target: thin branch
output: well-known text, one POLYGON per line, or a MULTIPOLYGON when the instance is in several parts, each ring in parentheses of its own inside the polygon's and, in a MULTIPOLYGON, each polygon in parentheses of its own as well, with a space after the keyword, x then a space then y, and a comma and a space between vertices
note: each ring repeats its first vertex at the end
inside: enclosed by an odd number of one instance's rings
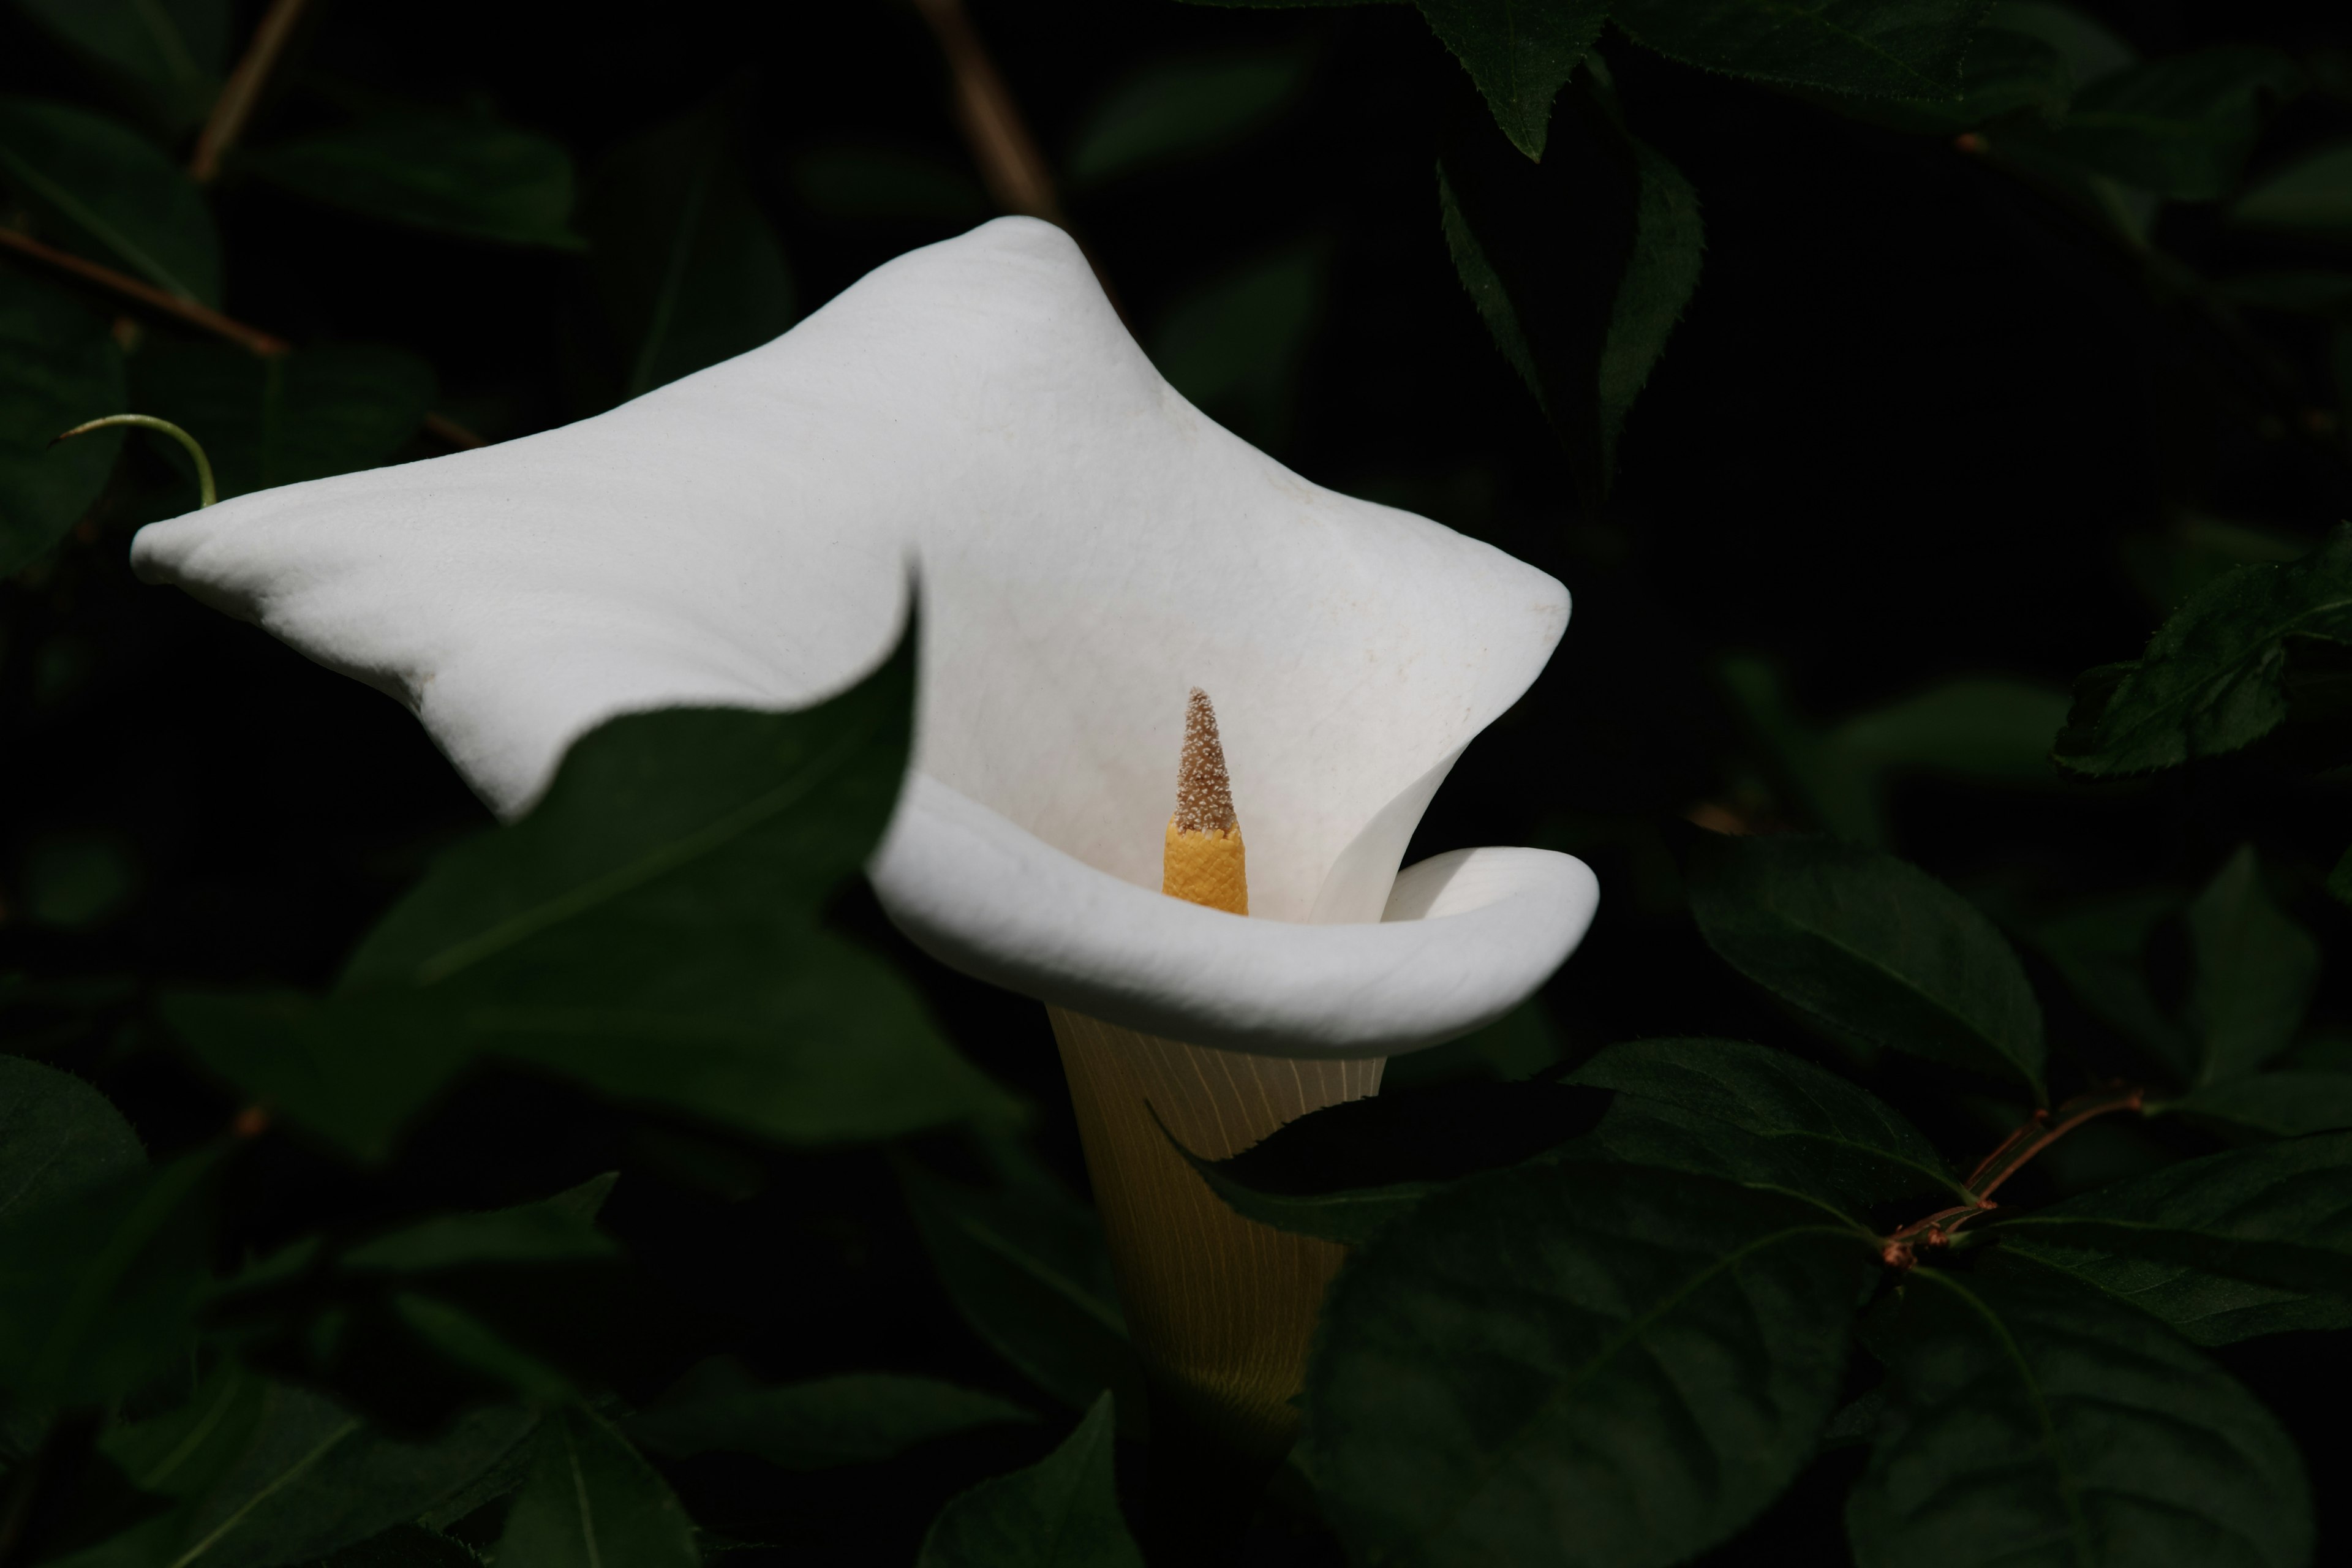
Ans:
POLYGON ((490 444, 488 440, 467 427, 437 412, 428 412, 422 422, 426 431, 453 447, 465 449, 481 448, 490 444))
POLYGON ((931 28, 953 77, 956 116, 992 197, 1008 212, 1034 216, 1066 226, 1050 171, 1007 86, 974 30, 962 0, 915 0, 915 6, 931 28))
POLYGON ((2040 1109, 1982 1160, 1965 1184, 1973 1202, 1943 1209, 1882 1237, 1882 1262, 1893 1268, 1909 1268, 1916 1263, 1919 1248, 1942 1248, 1969 1222, 1999 1207, 1990 1195, 2020 1169, 2073 1130, 2095 1117, 2120 1110, 2141 1111, 2147 1096, 2144 1086, 2117 1087, 2076 1097, 2053 1111, 2040 1109))
POLYGON ((189 165, 189 174, 199 183, 209 183, 217 174, 222 159, 238 139, 306 7, 307 0, 273 0, 242 57, 223 87, 198 137, 189 165))
POLYGON ((137 278, 45 244, 14 229, 0 225, 0 246, 78 277, 235 342, 258 355, 274 356, 289 353, 290 345, 282 339, 234 320, 199 303, 172 295, 137 278))

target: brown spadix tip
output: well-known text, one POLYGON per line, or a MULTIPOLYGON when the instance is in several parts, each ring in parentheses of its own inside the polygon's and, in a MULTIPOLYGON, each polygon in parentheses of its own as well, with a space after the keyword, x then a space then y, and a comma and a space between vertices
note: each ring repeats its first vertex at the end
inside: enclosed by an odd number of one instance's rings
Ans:
POLYGON ((1228 773, 1213 709, 1206 692, 1198 687, 1191 689, 1179 772, 1174 826, 1178 832, 1197 833, 1228 831, 1237 826, 1228 773))

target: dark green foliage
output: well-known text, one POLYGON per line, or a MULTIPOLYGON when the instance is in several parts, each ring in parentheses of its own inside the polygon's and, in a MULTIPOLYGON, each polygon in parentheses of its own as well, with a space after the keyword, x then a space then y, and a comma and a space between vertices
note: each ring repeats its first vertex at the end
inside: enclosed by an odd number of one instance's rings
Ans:
POLYGON ((1437 175, 1440 221, 1454 267, 1500 352, 1523 380, 1562 438, 1580 494, 1592 505, 1608 492, 1624 419, 1697 283, 1704 240, 1696 196, 1669 162, 1624 131, 1605 85, 1595 83, 1569 93, 1552 128, 1549 156, 1535 167, 1500 148, 1482 128, 1460 127, 1445 142, 1437 175))
POLYGON ((885 1459, 927 1440, 986 1426, 1035 1421, 1034 1414, 1001 1397, 929 1378, 887 1373, 853 1373, 798 1384, 763 1387, 753 1382, 740 1365, 719 1359, 699 1365, 626 1426, 632 1439, 660 1454, 683 1458, 715 1449, 752 1454, 789 1469, 814 1470, 885 1459))
POLYGON ((2074 707, 2053 753, 2062 766, 2090 777, 2142 773, 2241 750, 2275 730, 2289 715, 2291 685, 2300 646, 2352 642, 2352 524, 2339 524, 2322 545, 2291 565, 2248 564, 2229 573, 2189 599, 2159 629, 2138 661, 2086 671, 2078 684, 2074 707))
POLYGON ((1907 100, 1950 99, 1959 89, 1961 62, 1974 27, 1988 9, 1987 0, 1811 0, 1797 5, 1772 4, 1769 0, 1611 0, 1611 19, 1639 42, 1690 65, 1780 84, 1907 100))
POLYGON ((415 110, 376 114, 345 126, 255 149, 240 156, 237 167, 310 199, 387 222, 499 243, 578 250, 586 243, 570 227, 575 179, 569 153, 557 142, 478 114, 415 110))
POLYGON ((222 275, 220 246, 211 216, 195 184, 148 141, 110 120, 66 104, 8 97, 0 100, 0 185, 40 217, 43 231, 63 247, 135 277, 170 294, 210 305, 219 303, 222 275))
POLYGON ((1144 1561, 1119 1510, 1114 1482, 1113 1456, 1116 1431, 1112 1394, 1106 1393, 1094 1402, 1076 1431, 1052 1455, 1031 1468, 985 1482, 951 1501, 932 1526, 923 1544, 919 1568, 1140 1568, 1144 1561))
POLYGON ((2044 1047, 2040 1009, 2013 952, 1983 914, 1934 879, 1895 858, 1810 836, 1711 839, 1697 846, 1691 861, 1691 908, 1706 940, 1725 960, 1838 1038, 1906 1053, 2026 1084, 2039 1094, 2044 1047))
POLYGON ((1385 1095, 1333 1105, 1286 1124, 1241 1153, 1212 1163, 1178 1147, 1220 1196, 1241 1215, 1278 1228, 1349 1244, 1360 1242, 1438 1190, 1465 1177, 1538 1157, 1590 1131, 1610 1104, 1608 1094, 1535 1081, 1517 1084, 1466 1083, 1412 1095, 1385 1095))
POLYGON ((623 1100, 658 1103, 783 1141, 818 1144, 883 1137, 975 1114, 1006 1114, 1010 1101, 944 1045, 907 984, 878 959, 824 928, 820 905, 878 840, 904 770, 911 691, 911 642, 877 673, 835 700, 792 715, 681 709, 613 721, 575 745, 545 797, 524 820, 451 850, 365 942, 329 1000, 185 995, 166 1015, 212 1068, 354 1153, 376 1158, 469 1057, 488 1056, 541 1067, 623 1100))
MULTIPOLYGON (((164 417, 188 430, 204 445, 222 497, 378 466, 416 434, 436 394, 432 367, 410 354, 385 346, 330 344, 267 359, 216 342, 167 342, 148 345, 132 362, 130 394, 139 411, 164 417)), ((150 436, 155 449, 191 476, 194 468, 175 442, 150 436)))
POLYGON ((627 1563, 633 1568, 696 1568, 701 1561, 688 1516, 666 1482, 607 1422, 583 1408, 551 1415, 541 1426, 530 1476, 513 1504, 497 1550, 497 1562, 506 1568, 600 1568, 627 1563))
POLYGON ((102 1448, 139 1489, 168 1500, 169 1507, 110 1543, 99 1563, 112 1565, 189 1563, 213 1568, 268 1568, 301 1563, 370 1541, 457 1493, 525 1440, 538 1417, 519 1408, 491 1408, 472 1413, 425 1442, 390 1437, 331 1401, 222 1363, 194 1389, 186 1405, 171 1414, 124 1426, 102 1440, 102 1448))
POLYGON ((2261 95, 2289 93, 2301 85, 2301 74, 2284 55, 2273 49, 2244 47, 2172 57, 2105 76, 2075 95, 2060 128, 2047 133, 2051 146, 2067 159, 2135 186, 2180 199, 2212 200, 2233 189, 2260 129, 2256 111, 2261 95))
POLYGON ((1674 1563, 1731 1533, 1769 1502, 1805 1463, 1835 1401, 1849 1324, 1873 1244, 1811 1205, 1689 1174, 1570 1163, 1532 1166, 1476 1179, 1427 1203, 1357 1253, 1334 1288, 1307 1391, 1307 1442, 1325 1507, 1354 1552, 1370 1560, 1412 1563, 1674 1563))
POLYGON ((2231 213, 2234 221, 2252 227, 2330 234, 2352 233, 2352 147, 2336 147, 2296 160, 2261 181, 2234 205, 2231 213))
POLYGON ((1507 137, 1532 161, 1543 158, 1554 98, 1589 53, 1609 15, 1606 0, 1416 0, 1423 16, 1469 72, 1507 137))
POLYGON ((2286 1435, 2244 1388, 2150 1318, 2090 1293, 2033 1282, 1922 1270, 1869 1319, 1864 1340, 1891 1374, 1874 1427, 1870 1464, 1847 1509, 1855 1562, 1863 1568, 1971 1568, 1990 1563, 2088 1568, 2131 1564, 2294 1568, 2308 1562, 2313 1541, 2304 1470, 2286 1435))
POLYGON ((950 1300, 973 1332, 1039 1388, 1075 1407, 1085 1408, 1106 1388, 1121 1397, 1133 1422, 1144 1410, 1143 1377, 1118 1305, 1099 1221, 1019 1152, 984 1135, 997 1183, 986 1189, 944 1179, 908 1161, 899 1165, 902 1184, 923 1243, 950 1300))
POLYGON ((146 1163, 144 1152, 131 1128, 100 1093, 71 1075, 17 1058, 0 1058, 0 1226, 97 1184, 136 1172, 146 1163))
POLYGON ((615 152, 602 169, 586 202, 581 224, 591 240, 604 305, 631 359, 626 392, 633 396, 761 344, 789 328, 796 313, 793 280, 780 242, 740 169, 728 115, 707 111, 645 133, 615 152))
POLYGON ((217 93, 226 61, 231 11, 230 0, 16 0, 18 8, 97 70, 113 93, 168 134, 186 131, 200 121, 217 93))
POLYGON ((1592 1141, 1612 1158, 1718 1176, 1859 1210, 1895 1200, 1958 1201, 1963 1194, 1926 1138, 1891 1107, 1833 1074, 1787 1054, 1736 1040, 1659 1038, 1609 1047, 1579 1068, 1570 1081, 1616 1090, 1617 1098, 1592 1141))
POLYGON ((122 441, 119 430, 100 431, 52 450, 53 438, 99 411, 118 408, 124 398, 121 358, 101 319, 60 289, 10 268, 0 267, 0 573, 13 572, 50 546, 85 511, 103 483, 122 441))
POLYGON ((2201 1035, 2202 1066, 2198 1081, 2209 1084, 2246 1075, 2267 1062, 2291 1045, 2319 979, 2320 952, 2317 942, 2272 901, 2263 884, 2258 858, 2251 844, 2233 856, 2185 911, 2195 976, 2188 1002, 2189 1020, 2201 1035))
POLYGON ((2211 1085, 2158 1107, 2164 1111, 2273 1137, 2294 1138, 2315 1132, 2352 1129, 2352 1073, 2289 1070, 2268 1072, 2211 1085))
POLYGON ((2116 1184, 2002 1224, 1995 1231, 2003 1251, 2072 1275, 2152 1313, 2199 1343, 2216 1344, 2293 1329, 2352 1327, 2352 1133, 2336 1131, 2192 1160, 2116 1184))

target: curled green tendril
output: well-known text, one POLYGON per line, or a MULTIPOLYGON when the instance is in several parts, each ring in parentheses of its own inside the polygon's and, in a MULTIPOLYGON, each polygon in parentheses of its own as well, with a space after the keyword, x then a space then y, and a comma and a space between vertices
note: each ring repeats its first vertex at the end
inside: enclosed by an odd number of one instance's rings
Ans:
POLYGON ((217 493, 212 468, 202 446, 185 429, 163 418, 139 414, 120 414, 94 419, 68 430, 52 439, 52 445, 105 427, 129 426, 156 430, 176 440, 191 454, 196 467, 201 509, 216 504, 217 493))

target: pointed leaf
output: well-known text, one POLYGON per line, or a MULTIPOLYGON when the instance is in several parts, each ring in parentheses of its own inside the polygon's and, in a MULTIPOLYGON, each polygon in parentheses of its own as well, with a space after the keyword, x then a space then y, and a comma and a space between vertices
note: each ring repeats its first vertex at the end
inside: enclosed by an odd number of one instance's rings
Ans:
POLYGON ((2233 569, 2195 595, 2163 625, 2136 664, 2103 667, 2081 677, 2067 728, 2057 739, 2054 754, 2060 765, 2084 775, 2107 776, 2147 772, 2240 750, 2266 735, 2286 718, 2290 640, 2300 637, 2352 643, 2352 523, 2343 523, 2305 557, 2288 564, 2252 563, 2233 569))
POLYGON ((1562 85, 1591 51, 1609 14, 1605 0, 1416 0, 1426 21, 1470 73, 1505 134, 1528 159, 1541 160, 1554 101, 1562 85))
POLYGON ((1801 5, 1775 4, 1772 0, 1612 0, 1610 17, 1636 41, 1686 64, 1767 81, 1849 93, 1916 100, 1950 99, 1958 90, 1962 56, 1990 0, 1816 0, 1801 5))
POLYGON ((1767 1505, 1808 1461, 1837 1400, 1849 1327, 1876 1244, 1809 1203, 1679 1173, 1609 1164, 1537 1164, 1475 1179, 1431 1200, 1354 1254, 1333 1288, 1306 1393, 1308 1449, 1323 1507, 1357 1560, 1413 1564, 1577 1562, 1643 1568, 1680 1562, 1731 1534, 1767 1505))
POLYGON ((17 7, 135 99, 147 119, 166 134, 178 135, 200 123, 220 87, 231 19, 229 0, 17 0, 17 7))
POLYGON ((1118 1509, 1113 1465, 1116 1431, 1111 1394, 1106 1392, 1096 1400, 1072 1436, 1045 1460, 1027 1469, 985 1482, 950 1501, 927 1533, 918 1568, 1142 1568, 1144 1560, 1118 1509))
POLYGON ((2317 941, 2271 900, 2263 884, 2255 849, 2247 844, 2233 856, 2186 910, 2193 964, 2189 1009, 2202 1034, 2201 1084, 2212 1084, 2250 1074, 2290 1046, 2318 984, 2321 953, 2317 941))
POLYGON ((1702 933, 1719 956, 1837 1036, 2022 1082, 2040 1096, 2043 1046, 2040 1008, 2014 953, 1984 915, 1942 883, 1895 858, 1807 835, 1706 839, 1692 854, 1691 906, 1702 933))
POLYGON ((1696 193, 1671 163, 1638 139, 1631 139, 1640 185, 1633 248, 1617 288, 1597 374, 1604 481, 1614 475, 1616 446, 1628 416, 1698 284, 1704 248, 1704 228, 1696 193))
POLYGON ((240 154, 236 165, 310 199, 391 223, 496 242, 576 250, 586 243, 569 227, 574 193, 573 166, 562 145, 541 135, 500 123, 486 114, 415 109, 378 114, 336 130, 314 133, 240 154))
POLYGON ((217 307, 221 285, 220 244, 201 193, 192 180, 147 140, 110 119, 66 105, 20 98, 0 98, 0 182, 43 218, 43 233, 63 247, 143 279, 174 296, 217 307))
POLYGON ((2267 1072, 2207 1086, 2183 1097, 2151 1107, 2150 1113, 2179 1114, 2274 1138, 2296 1138, 2317 1132, 2352 1129, 2352 1072, 2284 1070, 2267 1072))
POLYGON ((2307 1486, 2293 1443, 2245 1388, 2152 1319, 2088 1291, 1922 1268, 1865 1323, 1866 1341, 1892 1373, 1874 1429, 1870 1466, 1848 1502, 1848 1525, 1858 1568, 1971 1568, 1991 1563, 2050 1568, 2299 1568, 2309 1561, 2313 1531, 2307 1486))
POLYGON ((1965 1195, 1926 1138, 1895 1110, 1845 1079, 1786 1053, 1736 1040, 1669 1038, 1626 1043, 1605 1048, 1571 1074, 1570 1082, 1614 1089, 1619 1095, 1592 1139, 1614 1159, 1714 1175, 1859 1208, 1915 1195, 1958 1201, 1965 1195))
POLYGON ((2261 95, 2287 95, 2301 86, 2301 72, 2283 52, 2264 47, 2229 47, 2171 56, 2105 76, 2077 93, 2060 128, 2041 133, 2060 154, 2129 185, 2180 199, 2209 200, 2226 195, 2233 186, 2261 129, 2256 109, 2261 95))
POLYGON ((739 165, 726 114, 708 111, 656 129, 624 144, 600 172, 582 215, 605 308, 631 357, 626 395, 634 396, 766 342, 790 327, 796 314, 793 281, 782 245, 739 165))
POLYGON ((495 1558, 502 1568, 698 1568, 700 1561, 688 1518, 666 1482, 612 1427, 586 1410, 575 1408, 550 1417, 542 1424, 532 1469, 508 1518, 495 1558))
POLYGON ((2273 173, 2242 197, 2230 211, 2233 221, 2251 227, 2329 234, 2352 233, 2352 143, 2314 153, 2273 173))
POLYGON ((20 1058, 0 1056, 0 1226, 101 1183, 136 1172, 146 1163, 145 1152, 131 1126, 102 1095, 76 1077, 20 1058))
POLYGON ((68 428, 126 406, 122 359, 103 319, 62 289, 13 268, 0 272, 0 576, 12 574, 63 537, 97 498, 111 471, 122 440, 120 430, 102 430, 52 449, 52 440, 68 428))
POLYGON ((845 1374, 797 1384, 761 1387, 737 1367, 721 1361, 703 1364, 626 1426, 633 1440, 659 1453, 681 1458, 714 1449, 752 1454, 789 1469, 814 1470, 884 1459, 933 1438, 994 1425, 1034 1422, 1033 1412, 995 1395, 925 1377, 879 1373, 845 1374))
POLYGON ((2060 1271, 2131 1302, 2199 1343, 2216 1344, 2289 1330, 2352 1326, 2352 1132, 2336 1131, 2190 1160, 2106 1186, 1995 1226, 2001 1251, 2060 1271))

